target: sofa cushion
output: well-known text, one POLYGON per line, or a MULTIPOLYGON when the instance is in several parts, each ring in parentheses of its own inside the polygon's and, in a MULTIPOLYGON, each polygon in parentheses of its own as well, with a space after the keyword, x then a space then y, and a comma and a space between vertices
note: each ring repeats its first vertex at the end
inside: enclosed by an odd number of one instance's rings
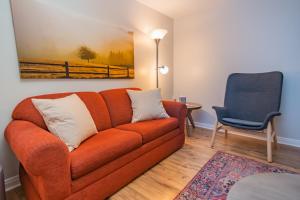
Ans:
POLYGON ((100 92, 108 108, 113 127, 115 127, 122 124, 130 123, 132 118, 132 112, 131 101, 127 93, 127 89, 134 90, 141 90, 137 88, 123 88, 121 89, 113 89, 100 92))
POLYGON ((171 131, 179 127, 178 120, 179 119, 171 117, 169 118, 152 120, 126 124, 115 127, 122 130, 134 131, 142 135, 143 140, 143 144, 147 143, 171 131))
MULTIPOLYGON (((110 162, 81 177, 78 179, 72 181, 72 192, 76 192, 85 187, 91 184, 96 182, 101 179, 105 179, 105 177, 109 176, 114 173, 121 169, 132 162, 134 162, 142 157, 151 155, 151 151, 157 151, 157 149, 163 148, 167 151, 171 150, 166 144, 183 134, 178 128, 136 149, 110 162)), ((155 159, 160 156, 151 156, 151 159, 155 159)), ((136 168, 141 166, 137 166, 131 170, 136 170, 136 168)))
POLYGON ((131 104, 133 112, 133 114, 131 122, 133 123, 141 121, 150 120, 156 119, 169 118, 169 116, 163 106, 162 101, 161 93, 160 89, 152 89, 154 90, 142 91, 127 90, 127 92, 131 100, 131 104))
POLYGON ((133 132, 112 128, 101 132, 83 142, 77 149, 70 153, 71 159, 71 170, 72 178, 76 179, 90 172, 111 161, 141 146, 142 144, 142 138, 140 134, 133 132))
MULTIPOLYGON (((75 92, 85 104, 91 115, 98 130, 99 131, 111 128, 111 123, 109 113, 106 105, 101 95, 95 92, 75 92)), ((33 98, 44 99, 51 99, 62 98, 70 95, 74 93, 58 93, 56 94, 52 94, 36 96, 27 98, 18 104, 14 110, 12 115, 13 119, 18 120, 22 120, 29 121, 46 130, 48 129, 41 115, 38 111, 34 106, 31 99, 33 98)))
POLYGON ((68 147, 69 151, 72 151, 80 145, 80 143, 98 132, 90 113, 85 105, 81 99, 75 94, 66 97, 55 99, 37 99, 33 98, 32 101, 34 105, 41 114, 50 132, 61 139, 68 147))

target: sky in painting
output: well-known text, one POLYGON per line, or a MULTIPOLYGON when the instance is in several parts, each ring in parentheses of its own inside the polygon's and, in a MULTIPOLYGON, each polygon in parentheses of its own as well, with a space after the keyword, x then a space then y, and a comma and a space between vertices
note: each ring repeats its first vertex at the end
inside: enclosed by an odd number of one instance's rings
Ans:
POLYGON ((133 34, 120 27, 113 26, 79 14, 50 3, 46 0, 11 0, 16 38, 17 47, 19 59, 29 60, 32 59, 40 59, 69 60, 81 60, 78 56, 78 49, 82 46, 86 46, 100 55, 108 55, 110 51, 119 52, 133 52, 133 34))

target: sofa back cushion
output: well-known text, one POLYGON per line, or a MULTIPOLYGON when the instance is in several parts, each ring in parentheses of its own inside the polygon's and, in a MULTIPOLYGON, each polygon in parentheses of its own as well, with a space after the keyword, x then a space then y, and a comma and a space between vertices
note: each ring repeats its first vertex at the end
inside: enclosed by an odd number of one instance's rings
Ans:
MULTIPOLYGON (((101 95, 95 92, 75 92, 85 104, 91 115, 98 130, 99 131, 111 128, 111 122, 108 110, 104 100, 101 95)), ((46 130, 48 129, 42 117, 38 111, 34 106, 31 100, 33 98, 48 99, 52 99, 61 98, 75 93, 58 93, 56 94, 50 94, 31 97, 25 99, 17 105, 14 111, 13 110, 12 118, 16 120, 22 120, 29 121, 46 130)))
POLYGON ((121 88, 119 89, 114 89, 102 91, 100 93, 105 101, 109 111, 110 115, 111 122, 113 127, 131 122, 132 118, 132 113, 131 101, 127 93, 127 89, 134 90, 142 90, 138 88, 121 88))

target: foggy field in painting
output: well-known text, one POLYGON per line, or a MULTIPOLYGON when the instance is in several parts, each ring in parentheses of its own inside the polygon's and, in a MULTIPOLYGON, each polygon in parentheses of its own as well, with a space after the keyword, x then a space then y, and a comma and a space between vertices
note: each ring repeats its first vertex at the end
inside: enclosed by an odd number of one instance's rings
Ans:
POLYGON ((17 48, 21 78, 100 78, 134 78, 134 54, 133 33, 120 27, 114 26, 73 12, 61 6, 60 4, 49 1, 31 0, 26 1, 20 0, 11 0, 13 14, 17 48))

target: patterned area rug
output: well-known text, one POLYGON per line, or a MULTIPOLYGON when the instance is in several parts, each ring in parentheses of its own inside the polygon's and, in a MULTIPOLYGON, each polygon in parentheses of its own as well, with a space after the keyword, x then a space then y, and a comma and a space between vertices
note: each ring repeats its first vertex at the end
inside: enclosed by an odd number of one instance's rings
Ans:
POLYGON ((277 173, 295 173, 288 170, 266 164, 253 160, 247 158, 234 155, 218 151, 208 162, 207 162, 197 174, 180 193, 174 200, 225 200, 230 189, 237 181, 244 177, 260 173, 272 172, 277 173))

